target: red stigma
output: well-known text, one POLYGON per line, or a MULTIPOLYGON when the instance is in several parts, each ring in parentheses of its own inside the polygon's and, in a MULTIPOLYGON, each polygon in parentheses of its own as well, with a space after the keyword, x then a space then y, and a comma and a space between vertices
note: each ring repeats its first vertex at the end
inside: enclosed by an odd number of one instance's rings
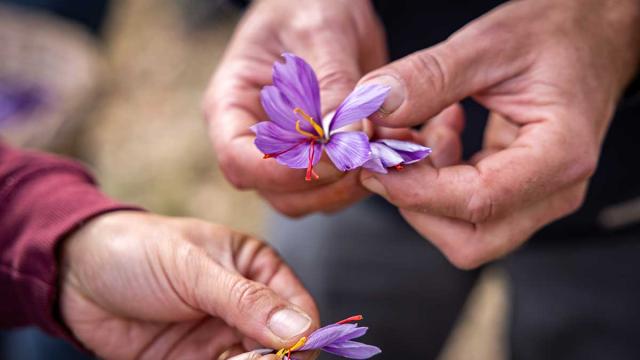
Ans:
POLYGON ((315 140, 311 140, 310 143, 309 155, 308 160, 308 166, 306 172, 305 180, 307 181, 311 181, 313 176, 316 180, 320 178, 319 177, 313 170, 313 164, 315 149, 315 140))
POLYGON ((355 315, 335 323, 339 325, 342 324, 349 323, 362 320, 364 316, 360 315, 355 315))
POLYGON ((405 167, 399 164, 393 167, 398 171, 402 171, 404 168, 405 167))

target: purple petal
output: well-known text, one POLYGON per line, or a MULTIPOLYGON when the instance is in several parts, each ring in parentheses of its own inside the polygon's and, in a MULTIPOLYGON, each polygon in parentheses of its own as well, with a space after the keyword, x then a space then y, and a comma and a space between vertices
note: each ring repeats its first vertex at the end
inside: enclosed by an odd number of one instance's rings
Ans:
POLYGON ((349 131, 351 132, 337 132, 331 136, 325 147, 327 154, 337 168, 341 171, 348 171, 359 167, 370 159, 371 151, 367 135, 363 132, 349 131))
POLYGON ((368 359, 382 352, 378 347, 357 342, 351 341, 347 341, 342 343, 341 343, 324 347, 322 350, 333 354, 347 358, 354 359, 368 359))
POLYGON ((361 331, 356 324, 333 324, 319 329, 312 333, 308 338, 304 346, 299 349, 299 351, 313 350, 322 348, 328 345, 332 345, 338 340, 343 343, 347 339, 352 339, 360 336, 361 331))
POLYGON ((261 92, 261 101, 264 109, 270 120, 279 126, 285 129, 295 129, 295 124, 297 120, 296 116, 293 111, 295 107, 291 104, 287 98, 283 96, 279 90, 274 86, 264 86, 261 92))
POLYGON ((263 121, 252 126, 251 129, 256 135, 255 144, 262 153, 267 154, 274 154, 282 152, 300 143, 304 142, 307 138, 296 132, 289 131, 282 128, 272 122, 267 121, 263 121))
POLYGON ((431 148, 426 147, 410 142, 397 140, 387 139, 383 139, 376 141, 386 145, 397 152, 401 156, 403 160, 403 164, 411 164, 421 160, 427 157, 432 152, 431 148))
POLYGON ((337 344, 345 342, 354 339, 364 336, 367 332, 368 331, 368 327, 356 327, 356 329, 336 339, 333 343, 333 344, 337 344))
POLYGON ((360 120, 366 118, 380 108, 389 92, 391 87, 381 85, 373 84, 357 86, 352 93, 347 97, 337 109, 335 114, 331 120, 329 127, 330 133, 333 131, 360 120))
POLYGON ((377 158, 372 158, 366 162, 362 165, 362 167, 367 169, 378 173, 387 174, 388 170, 384 167, 382 162, 381 159, 377 158))
MULTIPOLYGON (((311 146, 310 142, 305 142, 295 146, 290 150, 283 153, 277 156, 276 159, 280 164, 296 169, 303 169, 308 167, 311 154, 311 146)), ((315 167, 321 158, 323 145, 320 143, 314 143, 313 156, 312 162, 315 167)))
POLYGON ((388 146, 383 143, 378 142, 374 142, 370 144, 372 151, 372 158, 377 158, 381 160, 382 164, 385 168, 395 166, 399 164, 403 163, 403 157, 396 151, 392 148, 388 146))
POLYGON ((392 167, 403 163, 403 159, 396 151, 384 144, 379 142, 371 142, 370 145, 372 153, 371 155, 371 159, 364 164, 363 167, 376 172, 385 174, 389 172, 385 169, 388 167, 392 167))
MULTIPOLYGON (((285 63, 275 62, 273 69, 273 83, 294 108, 299 107, 316 121, 321 121, 320 106, 320 97, 318 81, 313 69, 301 58, 289 53, 283 53, 285 63)), ((306 124, 305 128, 310 125, 306 124)))
MULTIPOLYGON (((309 139, 296 132, 292 132, 281 128, 273 122, 264 121, 252 126, 251 130, 256 133, 255 145, 262 153, 273 155, 279 163, 294 168, 307 168, 311 154, 311 148, 309 139)), ((313 153, 313 165, 317 164, 321 158, 323 145, 320 143, 315 143, 313 153)))

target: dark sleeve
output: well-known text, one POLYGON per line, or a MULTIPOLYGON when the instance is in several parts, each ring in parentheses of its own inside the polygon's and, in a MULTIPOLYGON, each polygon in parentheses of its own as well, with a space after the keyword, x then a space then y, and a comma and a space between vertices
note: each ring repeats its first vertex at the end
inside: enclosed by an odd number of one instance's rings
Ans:
POLYGON ((56 255, 56 245, 66 235, 93 217, 111 211, 137 208, 118 203, 101 194, 92 178, 81 165, 73 161, 50 155, 13 149, 0 142, 0 295, 0 327, 12 327, 35 324, 54 336, 69 337, 69 333, 59 319, 56 302, 58 269, 56 255))

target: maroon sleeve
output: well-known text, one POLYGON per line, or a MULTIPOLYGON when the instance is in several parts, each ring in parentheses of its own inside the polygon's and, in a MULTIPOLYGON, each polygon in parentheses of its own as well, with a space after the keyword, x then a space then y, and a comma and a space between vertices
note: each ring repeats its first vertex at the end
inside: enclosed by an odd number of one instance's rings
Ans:
POLYGON ((26 325, 37 325, 53 335, 67 337, 68 333, 60 321, 56 310, 57 280, 56 244, 67 234, 94 216, 110 211, 138 208, 120 204, 103 195, 97 188, 95 182, 82 166, 72 161, 51 155, 15 150, 0 142, 0 327, 10 327, 26 325))

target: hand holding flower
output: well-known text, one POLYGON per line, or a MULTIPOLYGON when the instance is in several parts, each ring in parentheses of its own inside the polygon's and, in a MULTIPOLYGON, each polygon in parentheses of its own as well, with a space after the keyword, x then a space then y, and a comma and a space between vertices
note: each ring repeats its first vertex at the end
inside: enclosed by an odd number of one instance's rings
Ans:
POLYGON ((143 213, 122 211, 102 215, 92 220, 65 240, 61 249, 62 258, 60 310, 65 323, 81 343, 100 357, 112 359, 185 359, 216 359, 223 353, 237 354, 255 346, 256 342, 275 348, 293 346, 301 336, 308 335, 318 323, 318 314, 313 300, 292 272, 272 250, 259 240, 231 231, 225 227, 191 219, 178 219, 143 213))
MULTIPOLYGON (((362 75, 386 63, 386 47, 382 28, 369 1, 313 0, 271 0, 253 2, 239 26, 211 83, 204 102, 205 109, 216 156, 225 175, 234 186, 244 189, 255 189, 277 210, 291 216, 298 216, 317 211, 335 211, 361 199, 369 194, 359 183, 357 172, 344 173, 339 171, 328 160, 321 160, 314 169, 321 179, 310 182, 304 181, 305 171, 289 169, 273 161, 262 161, 263 154, 254 145, 255 134, 249 129, 262 120, 268 119, 260 100, 262 88, 271 83, 272 66, 284 52, 292 52, 307 60, 318 74, 319 95, 322 99, 319 111, 296 104, 319 125, 324 115, 336 110, 339 105, 351 92, 362 75)), ((301 130, 313 133, 314 129, 308 121, 300 120, 301 130)), ((287 114, 301 119, 302 114, 287 114)))
MULTIPOLYGON (((403 171, 382 175, 363 172, 362 183, 370 190, 383 196, 400 208, 402 215, 414 228, 432 242, 456 265, 463 268, 472 268, 512 251, 543 226, 576 210, 582 203, 591 174, 595 171, 601 145, 619 97, 637 70, 640 59, 640 3, 635 0, 610 1, 606 0, 518 1, 508 2, 469 24, 442 43, 408 56, 365 76, 361 84, 384 84, 392 87, 388 100, 380 112, 370 117, 377 125, 401 128, 420 124, 448 107, 447 113, 432 122, 447 124, 438 127, 453 155, 435 165, 423 162, 403 171), (459 162, 459 140, 456 133, 463 122, 463 115, 453 104, 467 97, 472 97, 491 111, 482 150, 467 163, 459 162)), ((436 156, 443 147, 428 140, 426 144, 436 147, 436 156)))

